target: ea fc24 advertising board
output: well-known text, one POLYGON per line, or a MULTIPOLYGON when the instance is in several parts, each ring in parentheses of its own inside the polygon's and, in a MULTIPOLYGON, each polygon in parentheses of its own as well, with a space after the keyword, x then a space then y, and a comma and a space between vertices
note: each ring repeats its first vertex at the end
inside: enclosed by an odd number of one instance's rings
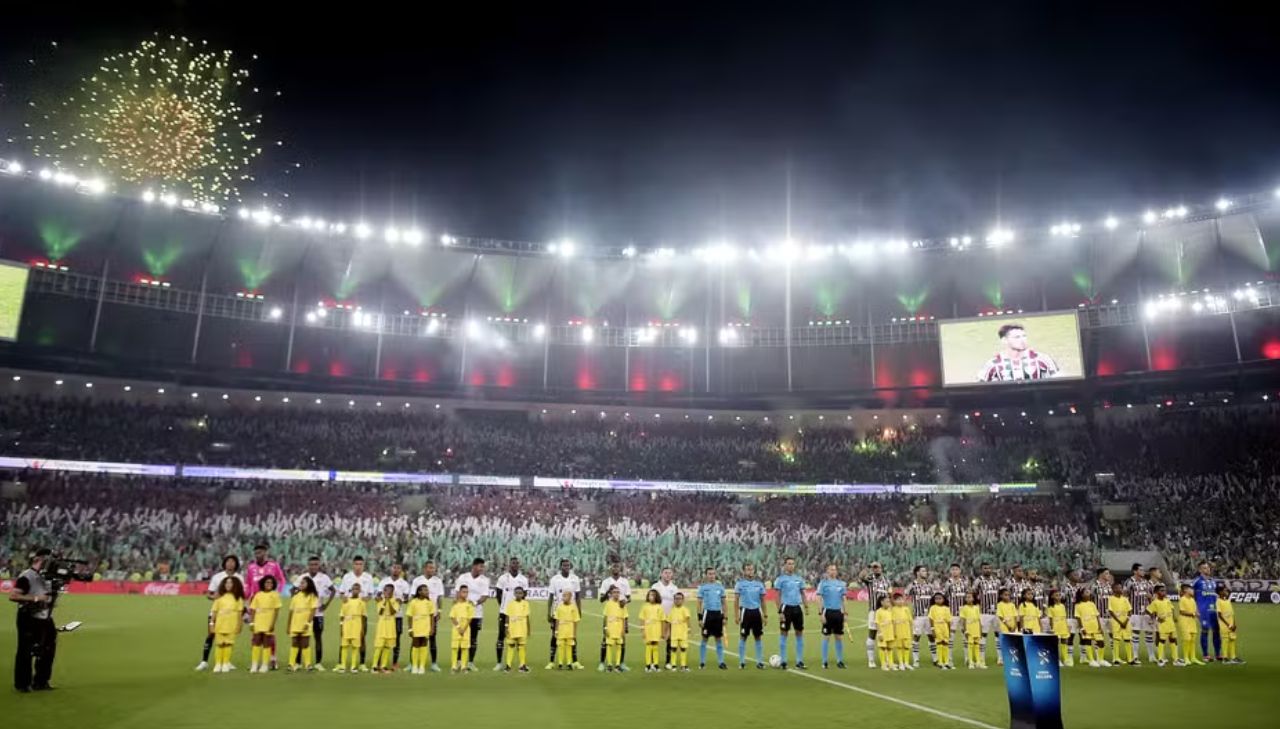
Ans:
POLYGON ((1013 316, 984 317, 939 322, 939 340, 944 386, 1000 385, 1011 386, 1034 384, 1041 381, 1082 378, 1085 374, 1080 339, 1078 316, 1075 312, 1053 312, 1013 316))
POLYGON ((0 340, 16 340, 18 333, 29 270, 23 265, 0 260, 0 340))

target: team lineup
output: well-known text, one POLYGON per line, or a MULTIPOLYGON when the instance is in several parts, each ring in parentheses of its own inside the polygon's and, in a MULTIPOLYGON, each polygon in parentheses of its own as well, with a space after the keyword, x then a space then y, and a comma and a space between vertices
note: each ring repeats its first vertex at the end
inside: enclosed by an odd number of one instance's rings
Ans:
MULTIPOLYGON (((845 639, 853 636, 846 605, 852 589, 865 588, 868 605, 865 645, 868 668, 902 672, 919 668, 921 648, 926 645, 933 666, 944 671, 956 668, 955 652, 962 652, 968 669, 986 669, 988 648, 998 634, 1052 634, 1058 639, 1060 666, 1138 666, 1143 644, 1148 662, 1158 665, 1240 664, 1234 609, 1208 563, 1200 564, 1200 575, 1171 601, 1158 569, 1133 565, 1131 577, 1118 583, 1107 569, 1097 569, 1086 582, 1077 570, 1055 583, 1015 564, 1003 578, 986 562, 972 579, 953 563, 944 581, 932 581, 927 567, 917 565, 908 584, 896 587, 875 561, 851 583, 841 579, 838 565, 829 565, 810 596, 793 558, 786 558, 770 590, 747 563, 730 593, 718 579, 716 568, 706 568, 702 583, 689 595, 676 586, 669 568, 645 591, 638 610, 632 610, 633 588, 616 561, 597 591, 603 620, 597 669, 602 672, 628 671, 625 642, 634 627, 643 639, 645 672, 689 671, 689 652, 697 630, 700 668, 708 667, 708 650, 714 650, 713 667, 726 670, 726 615, 731 615, 738 633, 738 668, 746 669, 750 648, 757 670, 765 667, 806 669, 804 633, 811 602, 819 603, 821 668, 845 669, 845 639), (766 657, 762 640, 771 602, 779 627, 778 653, 766 657)), ((430 560, 411 581, 398 563, 377 584, 360 556, 336 584, 321 568, 320 558, 312 557, 305 572, 292 580, 287 605, 280 592, 286 576, 261 543, 241 576, 239 558, 229 554, 207 586, 211 607, 202 659, 196 671, 231 672, 233 649, 248 625, 252 674, 277 669, 276 627, 283 615, 289 645, 288 670, 324 671, 322 642, 327 609, 339 599, 339 656, 331 670, 342 673, 399 671, 403 638, 408 637, 408 673, 438 672, 440 621, 448 633, 447 659, 451 673, 474 672, 486 607, 496 607, 495 671, 529 672, 528 647, 535 633, 530 583, 517 558, 491 583, 482 558, 454 580, 452 603, 446 607, 446 585, 430 560)), ((549 670, 583 670, 579 652, 583 586, 570 561, 563 559, 545 589, 549 670)))

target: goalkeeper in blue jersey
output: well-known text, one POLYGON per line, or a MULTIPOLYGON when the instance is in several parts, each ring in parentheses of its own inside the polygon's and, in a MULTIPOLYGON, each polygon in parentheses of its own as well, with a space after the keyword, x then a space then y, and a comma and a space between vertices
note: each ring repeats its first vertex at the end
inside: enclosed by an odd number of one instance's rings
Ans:
POLYGON ((1200 641, 1201 653, 1208 662, 1223 660, 1222 643, 1217 612, 1217 590, 1219 583, 1212 576, 1212 565, 1207 561, 1202 561, 1198 566, 1199 574, 1192 584, 1200 622, 1200 641), (1212 632, 1213 654, 1208 651, 1210 632, 1212 632))

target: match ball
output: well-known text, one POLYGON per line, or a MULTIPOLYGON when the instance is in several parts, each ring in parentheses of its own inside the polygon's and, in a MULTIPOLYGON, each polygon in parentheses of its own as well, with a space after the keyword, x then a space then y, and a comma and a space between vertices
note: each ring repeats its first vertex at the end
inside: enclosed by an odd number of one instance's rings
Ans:
POLYGON ((775 654, 771 655, 768 662, 771 667, 776 668, 780 667, 782 663, 782 659, 780 655, 775 654))

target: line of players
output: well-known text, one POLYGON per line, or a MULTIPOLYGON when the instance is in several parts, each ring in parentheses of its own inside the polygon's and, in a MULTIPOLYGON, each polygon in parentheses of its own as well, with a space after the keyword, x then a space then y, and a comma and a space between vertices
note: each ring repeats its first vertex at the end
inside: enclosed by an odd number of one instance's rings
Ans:
POLYGON ((1059 663, 1065 667, 1082 661, 1093 667, 1140 666, 1139 647, 1145 643, 1148 661, 1160 666, 1204 665, 1208 661, 1240 665, 1234 609, 1227 597, 1227 587, 1212 578, 1211 566, 1205 561, 1194 584, 1181 587, 1178 601, 1170 600, 1159 569, 1133 564, 1131 577, 1118 584, 1108 569, 1097 569, 1092 582, 1084 582, 1075 570, 1057 584, 1041 580, 1036 570, 1012 566, 1008 580, 998 577, 989 563, 982 563, 978 577, 966 578, 958 565, 952 564, 943 583, 930 581, 928 567, 917 566, 908 585, 895 589, 876 562, 858 576, 868 592, 871 611, 868 617, 867 658, 869 667, 890 670, 913 670, 919 666, 920 643, 926 638, 934 666, 949 670, 955 667, 951 648, 963 643, 967 667, 985 669, 988 640, 1001 633, 1051 633, 1059 638, 1059 663), (1106 659, 1106 640, 1110 637, 1111 660, 1106 659))
MULTIPOLYGON (((1164 597, 1158 569, 1148 575, 1139 564, 1125 583, 1117 586, 1108 570, 1099 570, 1093 583, 1083 583, 1074 572, 1056 589, 1015 564, 1008 580, 1000 580, 987 562, 971 581, 953 564, 944 583, 930 582, 928 569, 920 565, 905 588, 895 590, 876 561, 858 576, 869 596, 867 659, 870 668, 909 670, 918 667, 921 638, 926 637, 935 666, 952 668, 952 637, 963 639, 968 667, 985 668, 988 637, 1001 632, 1050 632, 1060 637, 1062 664, 1071 665, 1082 651, 1090 665, 1138 665, 1138 646, 1145 640, 1149 659, 1163 666, 1166 646, 1176 664, 1197 663, 1195 639, 1202 625, 1202 655, 1212 631, 1217 660, 1238 663, 1234 611, 1205 563, 1191 592, 1175 606, 1164 597), (1105 661, 1105 636, 1111 636, 1112 662, 1105 661)), ((437 671, 437 636, 445 588, 432 561, 410 582, 398 564, 376 587, 359 556, 337 585, 321 569, 314 556, 296 584, 289 606, 290 666, 321 669, 324 613, 334 598, 341 596, 341 657, 336 670, 367 671, 365 639, 370 603, 375 607, 374 670, 398 666, 406 619, 409 625, 411 672, 437 671)), ((218 646, 214 671, 231 670, 230 647, 245 623, 252 627, 252 673, 276 668, 275 623, 284 605, 277 590, 284 573, 259 544, 241 582, 238 558, 229 555, 208 586, 212 607, 203 658, 197 670, 206 669, 211 646, 218 646)), ((451 668, 473 671, 485 607, 496 590, 499 610, 495 670, 526 669, 526 648, 531 632, 527 578, 514 558, 492 586, 480 559, 455 580, 455 602, 449 611, 451 668)), ((739 668, 747 667, 747 639, 753 637, 757 669, 765 666, 762 637, 767 617, 766 588, 748 563, 729 597, 710 567, 696 593, 701 666, 706 666, 708 645, 715 645, 716 665, 726 669, 724 635, 727 602, 739 632, 739 668)), ((638 616, 646 647, 645 670, 687 667, 692 618, 668 568, 651 587, 638 616), (656 657, 665 644, 665 661, 656 657)), ((548 585, 547 614, 551 659, 546 668, 579 668, 577 625, 581 620, 582 584, 566 559, 548 585)), ((616 562, 599 590, 604 620, 598 670, 624 670, 631 586, 616 562)), ((787 558, 773 583, 780 633, 776 667, 787 668, 789 638, 795 633, 795 668, 804 669, 804 623, 810 609, 793 559, 787 558)), ((827 668, 833 646, 837 668, 844 668, 845 602, 849 585, 839 578, 837 565, 829 565, 815 592, 821 605, 822 665, 827 668)))

